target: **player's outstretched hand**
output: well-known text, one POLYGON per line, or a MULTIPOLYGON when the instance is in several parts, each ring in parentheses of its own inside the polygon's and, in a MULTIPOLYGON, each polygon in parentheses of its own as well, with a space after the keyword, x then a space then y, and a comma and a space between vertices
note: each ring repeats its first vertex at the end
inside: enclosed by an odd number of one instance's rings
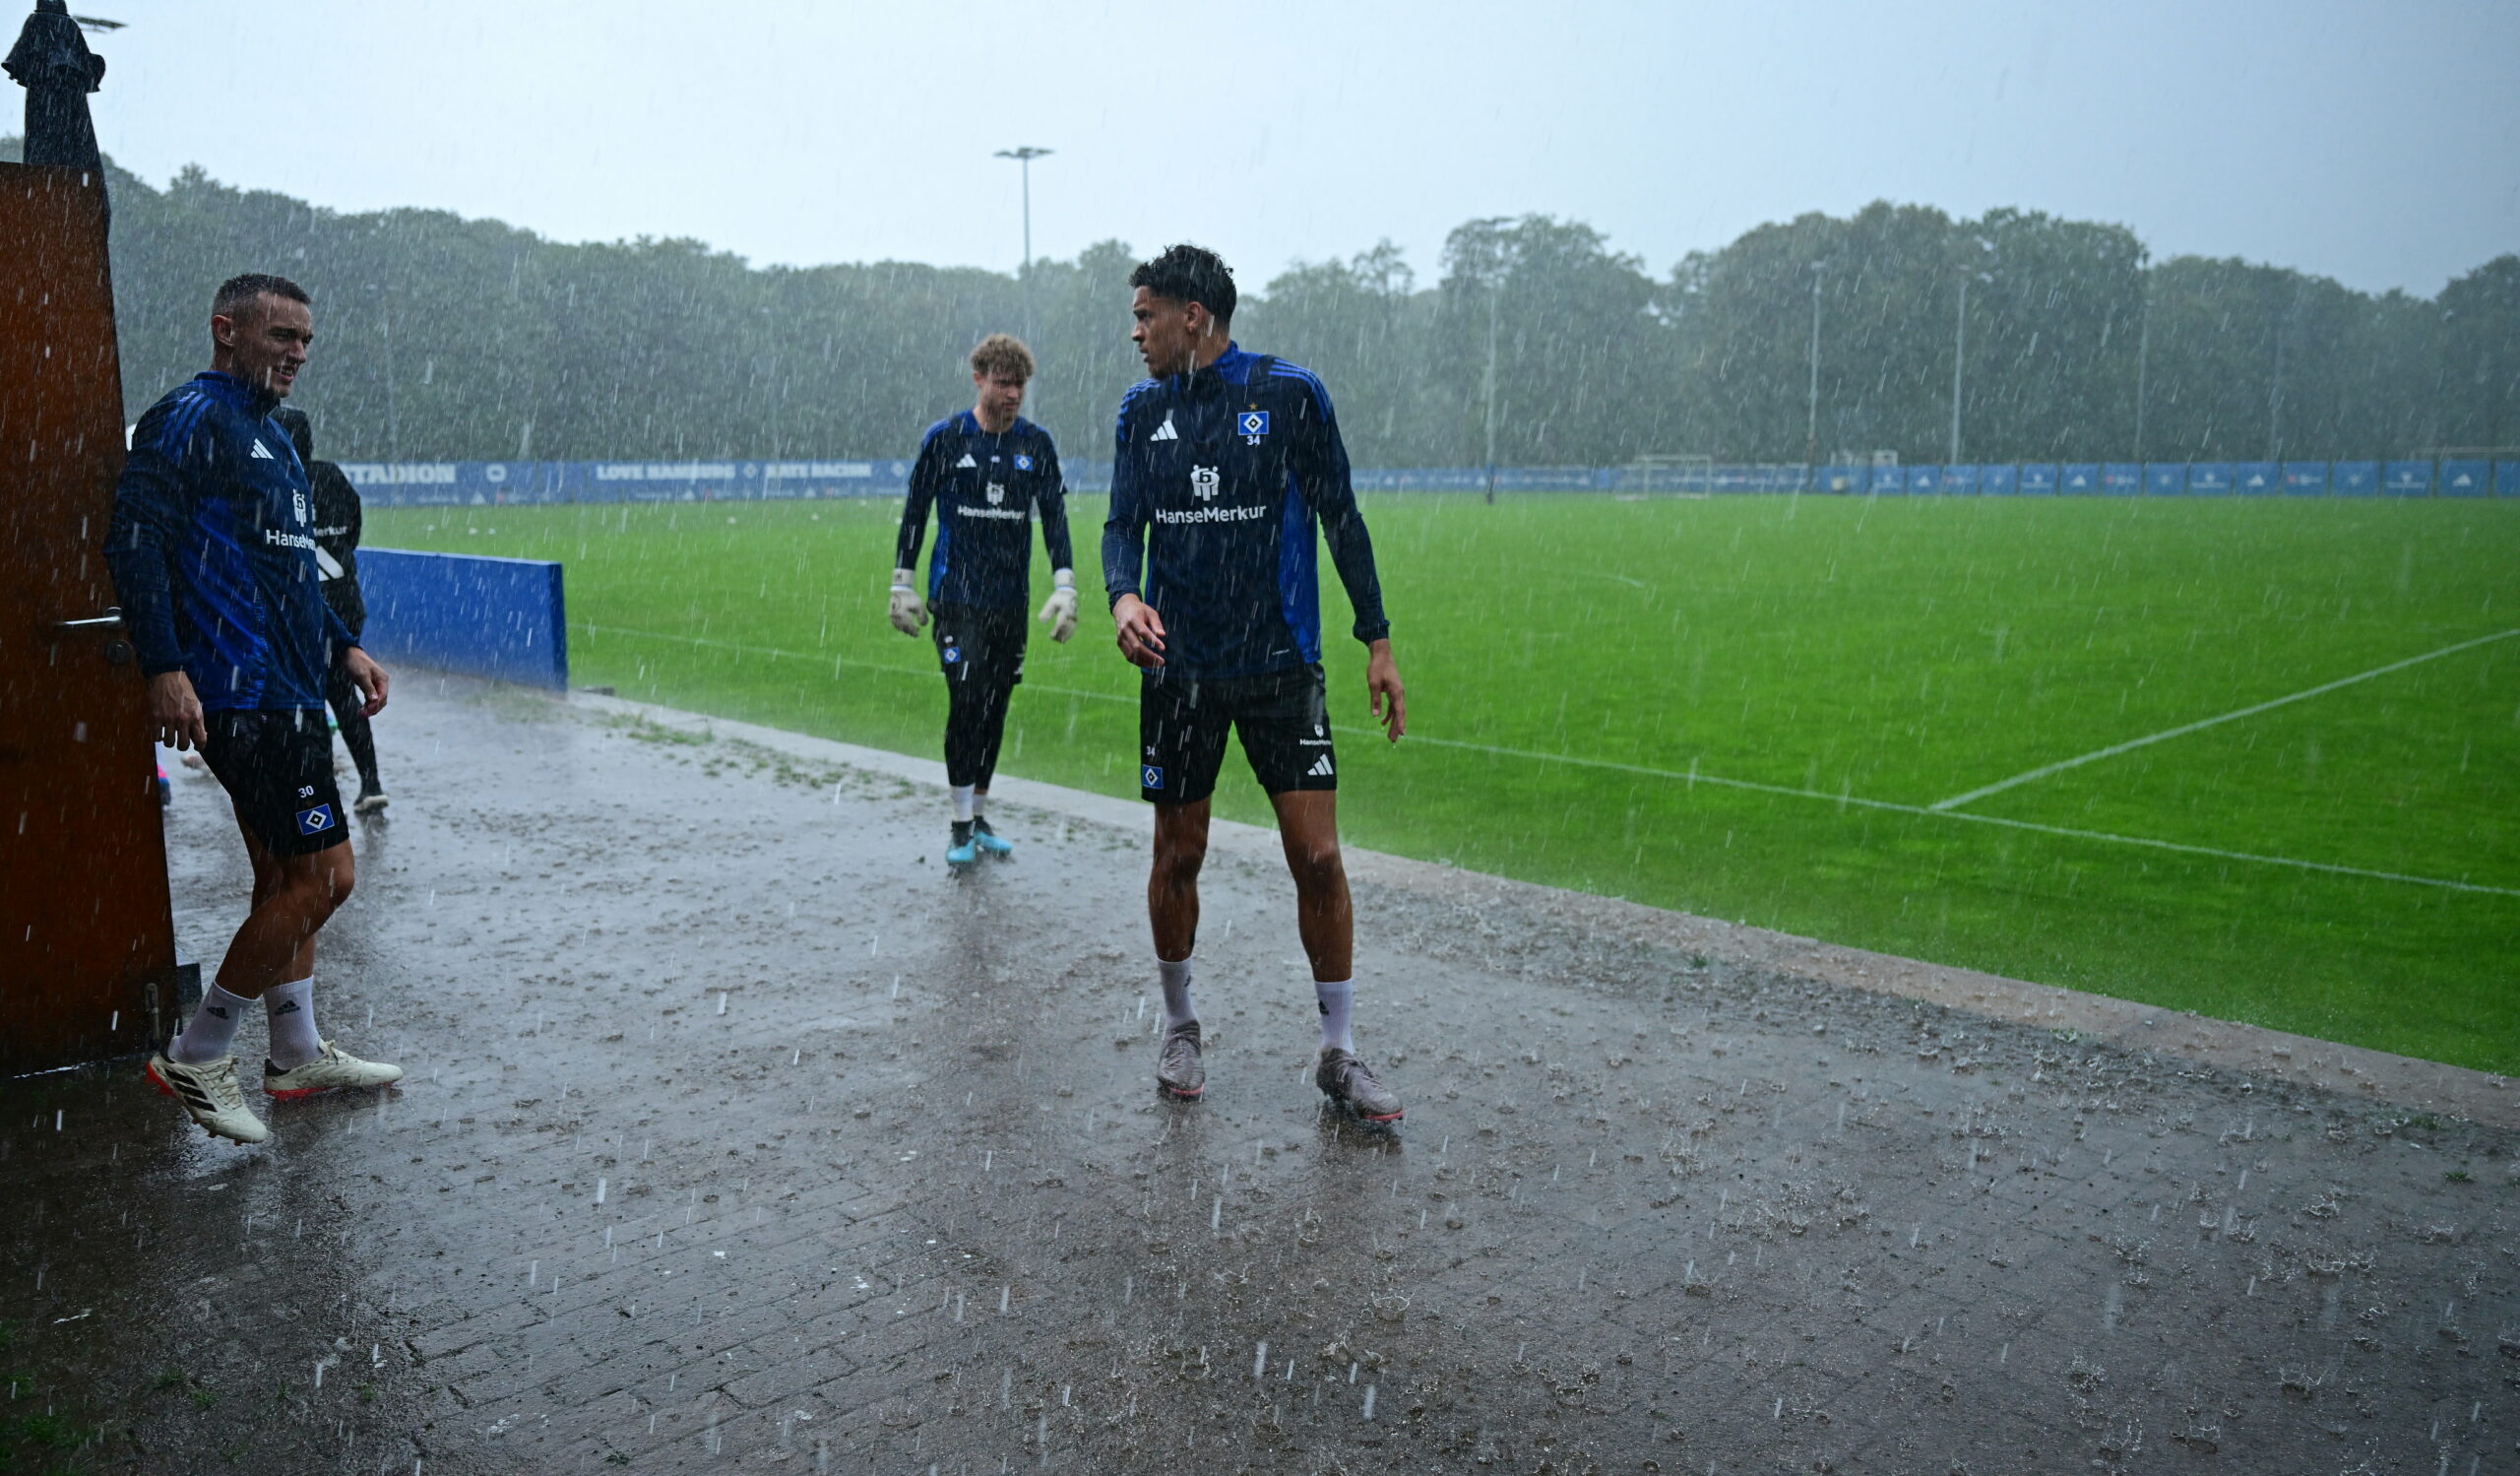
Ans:
POLYGON ((889 595, 889 618, 892 625, 904 635, 916 636, 928 620, 928 612, 914 586, 915 572, 908 569, 895 569, 889 595))
POLYGON ((197 694, 187 674, 181 671, 170 671, 151 677, 149 683, 151 716, 156 741, 182 750, 191 750, 206 740, 206 723, 197 694))
POLYGON ((390 679, 386 672, 360 648, 352 647, 343 652, 342 665, 345 674, 363 697, 362 716, 373 717, 382 711, 387 704, 390 679))
POLYGON ((1078 598, 1074 588, 1072 570, 1060 569, 1053 572, 1054 590, 1040 611, 1039 619, 1051 625, 1051 637, 1055 642, 1064 643, 1074 635, 1078 618, 1078 598))
POLYGON ((1386 728, 1388 740, 1396 743, 1405 734, 1405 690, 1392 656, 1389 640, 1385 638, 1371 642, 1367 674, 1371 709, 1376 720, 1386 728))
POLYGON ((1112 606, 1118 647, 1124 658, 1142 669, 1161 668, 1164 664, 1165 626, 1159 614, 1135 595, 1123 594, 1112 606))

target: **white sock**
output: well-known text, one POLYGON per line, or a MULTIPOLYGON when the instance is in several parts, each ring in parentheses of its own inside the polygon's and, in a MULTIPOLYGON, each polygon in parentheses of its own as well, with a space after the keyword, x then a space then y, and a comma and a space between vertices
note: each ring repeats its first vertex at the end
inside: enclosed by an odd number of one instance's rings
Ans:
POLYGON ((974 791, 971 802, 972 814, 976 820, 983 815, 987 797, 986 792, 974 791))
POLYGON ((180 1064, 200 1065, 229 1054, 237 1026, 253 1000, 231 994, 213 983, 207 987, 201 1001, 184 1030, 168 1048, 168 1059, 180 1064))
POLYGON ((1166 961, 1159 958, 1157 966, 1164 998, 1165 1025, 1167 1030, 1196 1018, 1190 992, 1192 972, 1192 960, 1166 961))
POLYGON ((958 822, 967 823, 974 819, 976 812, 975 801, 975 786, 951 786, 951 792, 954 809, 954 819, 958 822))
POLYGON ((285 1071, 310 1061, 322 1054, 312 1009, 313 976, 301 980, 274 986, 264 995, 270 1034, 269 1061, 285 1071))
POLYGON ((1316 982, 1315 986, 1322 1030, 1321 1049, 1354 1050, 1352 1035, 1353 979, 1334 982, 1316 982))

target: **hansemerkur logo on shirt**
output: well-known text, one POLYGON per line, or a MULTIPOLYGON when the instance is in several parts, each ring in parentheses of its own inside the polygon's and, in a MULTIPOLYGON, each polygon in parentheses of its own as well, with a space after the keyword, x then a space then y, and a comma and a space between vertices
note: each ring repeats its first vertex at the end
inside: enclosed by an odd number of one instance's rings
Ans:
MULTIPOLYGON (((264 529, 263 539, 266 545, 301 548, 312 550, 316 548, 315 539, 304 532, 293 533, 276 529, 264 529)), ((307 522, 308 514, 307 500, 303 491, 291 491, 291 512, 294 522, 302 529, 307 522)))

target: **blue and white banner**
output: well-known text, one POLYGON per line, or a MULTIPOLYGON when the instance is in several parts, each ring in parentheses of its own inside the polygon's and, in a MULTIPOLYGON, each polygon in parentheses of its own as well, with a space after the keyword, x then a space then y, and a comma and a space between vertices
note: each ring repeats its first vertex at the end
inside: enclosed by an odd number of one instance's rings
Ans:
MULTIPOLYGON (((1802 467, 1797 464, 1656 464, 1648 466, 1355 469, 1352 479, 1358 491, 1645 492, 1793 493, 1807 490, 1845 493, 1981 495, 2275 495, 2520 496, 2520 461, 2461 460, 2434 462, 2117 463, 1802 467)), ((906 459, 684 461, 341 463, 346 475, 371 506, 459 506, 885 497, 904 495, 912 463, 906 459)), ((1065 466, 1071 491, 1102 492, 1109 487, 1110 462, 1074 460, 1065 466)))
POLYGON ((2439 495, 2446 497, 2478 497, 2490 495, 2491 469, 2488 462, 2481 460, 2444 460, 2439 463, 2437 487, 2439 495))
POLYGON ((2495 495, 2502 497, 2520 497, 2520 461, 2498 461, 2495 465, 2495 495))

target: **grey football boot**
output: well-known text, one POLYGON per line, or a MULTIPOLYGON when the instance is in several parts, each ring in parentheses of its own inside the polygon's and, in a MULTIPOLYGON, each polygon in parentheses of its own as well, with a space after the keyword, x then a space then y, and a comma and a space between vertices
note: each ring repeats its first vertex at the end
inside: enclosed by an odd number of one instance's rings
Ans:
POLYGON ((1204 1070, 1199 1023, 1194 1018, 1167 1029, 1162 1043, 1157 1075, 1158 1087, 1163 1094, 1178 1100, 1196 1101, 1204 1092, 1204 1070))
POLYGON ((1401 1102, 1353 1052, 1333 1047, 1321 1050, 1315 1076, 1316 1085, 1330 1100, 1363 1122, 1380 1124, 1397 1123, 1405 1116, 1401 1102))

